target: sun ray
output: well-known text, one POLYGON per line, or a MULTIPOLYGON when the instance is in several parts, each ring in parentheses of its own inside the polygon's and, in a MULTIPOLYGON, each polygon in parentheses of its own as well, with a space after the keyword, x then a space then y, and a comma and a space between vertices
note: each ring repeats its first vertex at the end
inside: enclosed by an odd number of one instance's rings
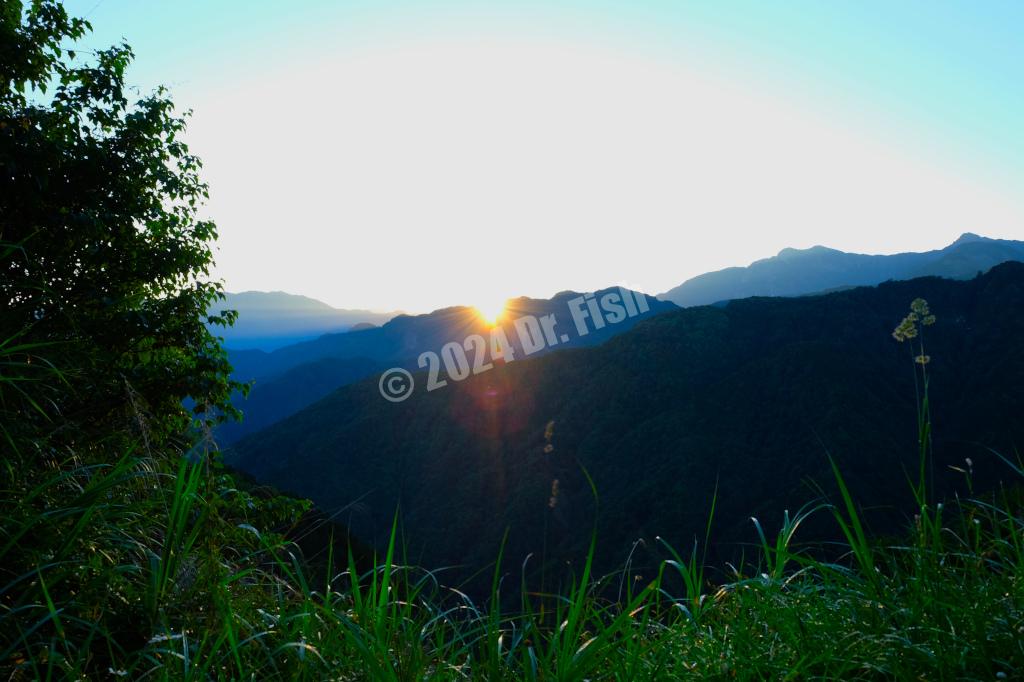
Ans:
POLYGON ((505 314, 507 299, 493 299, 495 300, 478 302, 474 307, 482 319, 492 326, 496 325, 499 319, 505 314))

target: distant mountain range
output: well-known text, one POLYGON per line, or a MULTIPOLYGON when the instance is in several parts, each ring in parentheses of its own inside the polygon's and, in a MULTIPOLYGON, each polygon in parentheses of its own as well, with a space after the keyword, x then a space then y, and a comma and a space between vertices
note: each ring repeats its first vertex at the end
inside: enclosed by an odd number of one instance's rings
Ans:
MULTIPOLYGON (((247 292, 229 295, 222 307, 239 310, 239 322, 225 334, 236 379, 256 382, 247 400, 235 399, 247 417, 243 423, 221 426, 216 435, 223 446, 270 425, 327 395, 330 391, 395 365, 418 370, 417 359, 424 350, 438 352, 448 341, 460 341, 474 333, 484 334, 489 328, 472 307, 452 307, 417 316, 332 308, 314 299, 277 292, 247 292)), ((675 307, 718 303, 751 296, 799 296, 928 275, 964 280, 1007 260, 1024 260, 1024 242, 992 239, 966 233, 945 249, 927 252, 877 256, 847 253, 819 246, 804 250, 784 249, 778 256, 761 260, 745 268, 731 268, 698 276, 660 296, 646 316, 675 307)), ((580 294, 568 290, 548 299, 512 298, 504 327, 509 330, 509 321, 523 315, 567 317, 567 302, 580 294)), ((566 325, 570 339, 546 350, 595 345, 631 328, 635 318, 626 323, 608 326, 580 339, 570 323, 566 325)))
MULTIPOLYGON (((237 398, 236 404, 246 415, 243 423, 226 425, 217 430, 218 441, 224 446, 246 434, 255 432, 318 400, 331 390, 392 366, 404 367, 414 371, 419 369, 418 358, 424 352, 440 353, 447 342, 463 343, 473 333, 489 339, 492 326, 472 307, 444 308, 422 316, 399 315, 379 327, 327 335, 267 352, 259 350, 237 350, 228 352, 236 379, 255 382, 248 399, 237 398)), ((516 356, 523 358, 526 354, 515 330, 515 321, 528 315, 538 319, 550 315, 559 322, 556 342, 532 354, 538 356, 551 350, 595 345, 629 329, 640 320, 677 307, 673 304, 646 297, 648 309, 618 322, 580 334, 572 318, 569 302, 583 295, 566 290, 549 299, 516 298, 508 301, 505 314, 499 322, 516 356)), ((607 289, 595 293, 596 300, 619 289, 607 289)))
POLYGON ((247 291, 239 293, 226 293, 226 300, 213 306, 213 312, 228 309, 238 311, 238 319, 233 327, 226 329, 219 327, 214 328, 214 332, 225 339, 225 347, 229 349, 254 349, 271 350, 325 334, 343 332, 353 328, 363 328, 367 325, 380 325, 393 318, 398 312, 378 313, 365 310, 348 310, 334 308, 325 303, 308 297, 280 292, 247 291))
POLYGON ((387 365, 365 358, 345 358, 323 357, 288 369, 277 375, 256 381, 251 388, 247 400, 239 395, 234 397, 234 405, 244 411, 244 420, 239 422, 228 422, 217 427, 215 436, 221 446, 229 445, 245 435, 257 432, 317 401, 340 387, 359 380, 385 369, 387 365))
MULTIPOLYGON (((798 298, 749 298, 718 307, 695 307, 652 316, 598 347, 572 349, 506 365, 394 405, 381 398, 375 378, 345 386, 257 435, 239 441, 227 456, 228 463, 277 488, 310 497, 329 514, 339 510, 358 538, 380 543, 400 505, 405 543, 412 561, 422 565, 483 567, 497 556, 505 528, 511 529, 505 554, 514 573, 529 554, 534 567, 577 561, 589 540, 595 509, 583 466, 592 477, 599 496, 599 566, 621 565, 637 538, 645 540, 634 560, 640 567, 660 535, 685 553, 704 526, 716 485, 718 494, 714 536, 726 542, 724 553, 739 554, 735 541, 755 541, 749 516, 776 528, 782 509, 793 511, 817 495, 810 481, 830 489, 829 453, 837 460, 875 532, 901 527, 912 508, 906 477, 916 461, 915 383, 910 349, 890 336, 915 297, 926 297, 939 321, 927 330, 935 430, 934 478, 941 491, 964 481, 952 468, 972 457, 976 491, 995 484, 1008 470, 987 448, 1010 454, 1024 442, 1024 425, 1019 418, 1024 378, 1024 265, 1009 262, 969 281, 926 278, 798 298)), ((399 318, 391 329, 401 329, 414 320, 399 318)), ((825 512, 818 523, 832 523, 825 512)))
POLYGON ((746 267, 733 267, 697 276, 658 296, 662 300, 670 301, 682 307, 711 304, 753 296, 798 296, 857 286, 874 285, 890 280, 903 280, 930 275, 956 279, 967 279, 1007 260, 1024 261, 1024 242, 986 238, 970 233, 966 233, 946 248, 927 252, 889 255, 869 255, 848 253, 820 246, 801 250, 789 248, 782 250, 777 256, 757 261, 746 267))

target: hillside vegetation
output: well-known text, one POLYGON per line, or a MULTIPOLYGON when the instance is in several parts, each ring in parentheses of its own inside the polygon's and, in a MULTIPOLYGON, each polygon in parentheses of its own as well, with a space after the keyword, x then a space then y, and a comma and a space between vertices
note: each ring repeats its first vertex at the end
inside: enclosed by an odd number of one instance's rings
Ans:
MULTIPOLYGON (((469 335, 478 334, 489 339, 491 327, 474 308, 457 306, 421 315, 400 315, 380 327, 339 334, 326 334, 316 339, 279 348, 270 353, 249 349, 228 352, 236 381, 253 383, 248 394, 235 393, 233 404, 246 415, 242 422, 220 427, 216 430, 217 442, 229 446, 243 436, 258 432, 324 397, 334 390, 396 365, 416 371, 420 354, 426 351, 439 352, 446 343, 454 341, 461 344, 469 335)), ((567 316, 567 301, 581 295, 574 292, 562 292, 549 299, 516 298, 508 301, 505 315, 499 323, 516 356, 525 357, 522 344, 514 328, 514 320, 526 316, 540 317, 555 314, 564 322, 558 328, 567 338, 534 352, 537 356, 550 350, 596 345, 631 328, 641 319, 675 308, 673 304, 648 298, 649 310, 581 335, 567 316)))
MULTIPOLYGON (((232 315, 206 316, 220 294, 209 274, 216 228, 196 213, 206 193, 197 160, 179 140, 185 124, 162 91, 129 103, 123 75, 132 55, 125 46, 99 52, 83 65, 64 49, 89 29, 52 0, 0 0, 0 363, 0 674, 11 680, 417 680, 912 679, 1003 679, 1024 675, 1024 519, 1016 487, 973 491, 973 464, 961 465, 967 495, 942 501, 930 483, 932 417, 940 434, 940 409, 980 417, 993 406, 966 399, 984 382, 998 382, 1007 413, 1019 404, 1016 346, 989 347, 1019 330, 1020 268, 1006 267, 964 285, 925 280, 881 291, 900 304, 898 312, 872 312, 879 328, 863 332, 865 359, 878 352, 884 369, 898 329, 901 370, 918 381, 920 399, 902 396, 911 419, 905 488, 913 513, 896 539, 872 538, 838 468, 828 467, 838 493, 831 501, 785 514, 778 534, 755 522, 758 539, 741 564, 710 563, 705 552, 719 515, 714 485, 703 491, 706 517, 697 542, 658 543, 670 557, 639 573, 624 554, 618 571, 595 572, 592 551, 585 552, 557 593, 534 582, 510 546, 496 545, 486 592, 474 601, 450 584, 441 568, 412 568, 395 523, 389 523, 378 556, 367 562, 354 555, 340 530, 321 559, 309 562, 298 548, 309 535, 306 502, 271 494, 224 471, 209 435, 220 416, 231 416, 232 383, 226 358, 207 324, 230 323, 232 315), (947 407, 929 402, 930 381, 976 353, 980 359, 956 379, 964 400, 947 407), (826 520, 837 543, 802 545, 802 532, 815 519, 826 520), (935 325, 919 299, 902 323, 910 288, 934 295, 935 325)), ((698 348, 722 341, 714 332, 733 314, 704 310, 684 319, 667 314, 633 330, 640 340, 667 324, 704 322, 705 336, 687 337, 698 348)), ((768 303, 756 333, 795 322, 781 301, 768 303)), ((604 516, 581 514, 576 522, 593 546, 604 541, 604 516)), ((861 293, 851 292, 818 320, 855 313, 861 293)), ((525 373, 558 368, 564 361, 554 355, 512 366, 525 373)), ((1017 426, 998 411, 987 422, 995 435, 1017 426)), ((995 458, 1020 483, 1020 462, 1008 456, 995 458)), ((597 482, 580 493, 610 508, 597 482)), ((539 439, 560 448, 558 425, 539 439)), ((606 380, 630 389, 611 363, 606 380)), ((595 351, 570 351, 565 357, 595 357, 595 351)), ((592 419, 586 428, 599 436, 605 427, 592 419)), ((760 443, 746 443, 753 462, 760 443)), ((833 375, 817 385, 827 395, 833 375)), ((622 393, 623 410, 637 396, 622 393)), ((855 315, 849 330, 864 329, 855 315)))
MULTIPOLYGON (((328 513, 337 512, 359 538, 383 544, 398 506, 409 552, 430 566, 465 566, 470 574, 491 562, 508 527, 507 555, 517 562, 531 553, 536 567, 582 561, 596 512, 584 467, 600 492, 598 566, 610 570, 642 539, 633 561, 647 566, 662 559, 655 537, 686 545, 703 530, 712 492, 718 486, 715 556, 733 561, 756 536, 748 520, 753 515, 774 526, 783 513, 833 490, 828 454, 840 465, 857 499, 871 509, 866 519, 875 534, 897 532, 908 517, 905 471, 912 468, 915 444, 914 377, 906 349, 890 337, 893 319, 919 294, 944 313, 929 331, 935 423, 934 484, 943 495, 964 492, 962 475, 948 468, 972 460, 980 489, 990 490, 1010 473, 991 451, 1010 452, 1024 437, 1018 414, 1024 374, 1024 320, 1010 311, 1024 310, 1024 264, 1007 263, 978 278, 963 282, 930 278, 796 299, 751 299, 660 314, 596 348, 554 352, 537 360, 517 361, 429 393, 418 392, 400 405, 383 401, 373 380, 344 388, 232 449, 227 461, 261 481, 310 498, 328 513), (557 501, 549 504, 557 480, 557 501)), ((824 538, 835 529, 812 522, 805 532, 824 538)))

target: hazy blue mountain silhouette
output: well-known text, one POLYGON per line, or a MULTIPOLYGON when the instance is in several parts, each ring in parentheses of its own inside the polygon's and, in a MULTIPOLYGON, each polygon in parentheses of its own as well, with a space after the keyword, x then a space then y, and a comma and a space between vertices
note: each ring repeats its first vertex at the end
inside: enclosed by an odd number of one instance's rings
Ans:
MULTIPOLYGON (((310 361, 326 358, 361 358, 416 368, 416 359, 425 351, 439 352, 444 344, 451 341, 461 342, 470 334, 487 334, 490 327, 471 306, 455 306, 420 315, 398 315, 379 327, 336 334, 326 334, 312 340, 293 344, 268 352, 248 349, 230 352, 235 377, 244 380, 268 378, 310 361)), ((500 324, 509 330, 513 320, 528 315, 537 317, 552 314, 559 320, 559 331, 568 334, 569 341, 547 349, 594 345, 628 329, 644 317, 675 308, 674 304, 647 297, 651 310, 643 315, 610 325, 580 337, 571 321, 567 305, 568 301, 582 294, 566 290, 549 299, 517 298, 509 300, 506 315, 500 324)), ((618 289, 610 288, 596 292, 597 297, 618 289)), ((515 343, 513 335, 509 332, 510 340, 515 343)))
MULTIPOLYGON (((235 403, 247 417, 242 423, 222 426, 216 434, 223 446, 275 422, 318 400, 331 390, 396 365, 417 372, 419 354, 428 351, 439 353, 445 344, 453 341, 461 344, 470 335, 479 334, 489 341, 491 326, 471 307, 457 306, 415 316, 399 315, 379 327, 327 335, 267 352, 249 349, 229 352, 236 379, 255 382, 248 399, 236 398, 235 403)), ((559 349, 595 345, 629 329, 642 319, 661 312, 676 309, 676 305, 647 297, 649 311, 580 336, 570 316, 568 302, 581 294, 567 290, 547 299, 518 298, 509 300, 501 325, 518 359, 526 356, 514 330, 514 320, 526 316, 555 315, 559 335, 565 334, 567 339, 538 351, 536 355, 559 349)), ((596 297, 619 290, 610 288, 595 293, 596 297)))
POLYGON ((211 307, 213 311, 229 309, 238 311, 238 318, 234 326, 227 329, 216 327, 213 331, 225 339, 225 346, 230 349, 254 349, 271 350, 287 345, 317 337, 323 334, 343 332, 363 324, 379 325, 393 318, 397 312, 379 313, 364 310, 338 309, 312 298, 281 292, 246 291, 239 293, 226 293, 226 300, 211 307))
POLYGON ((364 378, 382 370, 385 366, 366 358, 338 358, 326 357, 296 366, 278 375, 255 383, 252 387, 248 399, 236 394, 233 403, 245 413, 242 422, 230 422, 217 427, 216 434, 217 440, 222 446, 230 444, 248 434, 257 432, 329 394, 339 387, 364 378))
MULTIPOLYGON (((646 540, 633 559, 640 568, 661 535, 684 552, 703 531, 716 483, 719 491, 713 536, 726 543, 756 541, 749 517, 776 528, 784 508, 793 511, 819 495, 809 480, 830 488, 829 453, 840 465, 874 532, 903 528, 914 507, 904 474, 916 467, 915 381, 910 349, 890 336, 915 297, 927 298, 939 320, 927 330, 935 429, 935 478, 939 491, 963 484, 963 476, 949 468, 972 457, 976 491, 1016 476, 986 448, 1009 454, 1024 440, 1019 413, 1024 383, 1024 320, 1024 264, 1005 263, 968 282, 930 277, 816 296, 736 300, 724 306, 696 306, 651 317, 599 347, 574 349, 506 365, 394 405, 380 398, 374 378, 348 385, 275 425, 236 444, 226 460, 261 481, 312 499, 329 514, 357 502, 343 517, 359 538, 376 543, 386 538, 395 509, 401 507, 405 550, 424 565, 484 567, 496 557, 506 528, 511 529, 505 551, 513 573, 531 553, 533 567, 578 562, 589 541, 595 509, 583 465, 599 493, 599 566, 620 566, 638 538, 646 540)), ((837 532, 827 511, 803 531, 802 538, 837 532)))
POLYGON ((704 305, 753 296, 799 296, 858 286, 875 285, 888 280, 902 280, 931 275, 955 279, 967 279, 1002 262, 1024 260, 1024 242, 986 238, 970 233, 966 233, 946 248, 927 252, 886 255, 871 255, 848 253, 821 246, 801 250, 789 248, 782 250, 777 256, 760 260, 746 267, 733 267, 697 276, 657 297, 684 306, 704 305))

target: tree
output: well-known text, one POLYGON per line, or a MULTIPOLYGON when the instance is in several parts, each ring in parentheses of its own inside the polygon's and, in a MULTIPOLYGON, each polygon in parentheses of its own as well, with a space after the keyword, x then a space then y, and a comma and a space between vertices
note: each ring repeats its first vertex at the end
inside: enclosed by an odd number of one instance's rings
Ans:
POLYGON ((0 411, 8 445, 77 442, 121 431, 144 413, 146 440, 173 438, 186 431, 192 418, 182 401, 191 399, 196 414, 232 415, 228 396, 242 386, 230 381, 226 354, 205 323, 231 324, 233 313, 209 317, 210 306, 222 297, 219 283, 210 279, 216 226, 199 215, 208 190, 199 175, 201 164, 182 140, 188 114, 179 115, 165 89, 130 102, 123 75, 133 56, 127 44, 96 52, 87 64, 67 47, 91 29, 87 21, 71 18, 56 0, 36 0, 26 7, 18 0, 0 0, 0 327, 0 359, 8 381, 0 381, 0 411), (40 371, 49 372, 47 380, 36 380, 40 371))

